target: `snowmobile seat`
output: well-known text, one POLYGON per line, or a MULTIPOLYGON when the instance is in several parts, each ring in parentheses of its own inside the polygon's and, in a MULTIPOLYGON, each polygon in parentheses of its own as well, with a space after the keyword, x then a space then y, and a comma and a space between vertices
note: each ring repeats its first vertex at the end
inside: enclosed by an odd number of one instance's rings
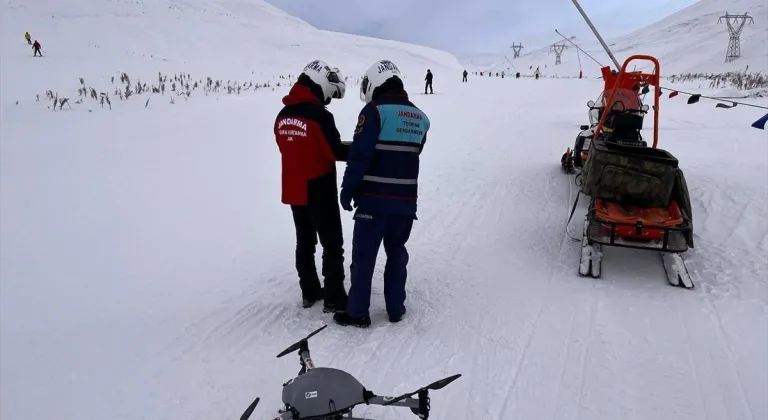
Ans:
POLYGON ((601 130, 601 137, 607 141, 622 144, 646 146, 648 144, 644 142, 640 133, 643 125, 643 117, 635 113, 621 112, 619 113, 611 112, 606 119, 606 123, 601 130))
POLYGON ((636 113, 623 111, 625 112, 610 112, 606 120, 606 124, 614 133, 618 132, 625 133, 635 133, 640 131, 643 127, 643 117, 636 113))

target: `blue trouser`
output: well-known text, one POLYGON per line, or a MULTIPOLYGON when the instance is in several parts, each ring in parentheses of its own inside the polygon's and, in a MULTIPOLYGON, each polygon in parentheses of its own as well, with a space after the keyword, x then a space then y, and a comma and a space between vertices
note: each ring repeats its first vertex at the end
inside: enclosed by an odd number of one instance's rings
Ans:
POLYGON ((355 220, 352 245, 351 280, 347 312, 351 317, 359 317, 369 316, 369 312, 372 280, 378 252, 382 241, 387 257, 384 274, 384 291, 387 314, 392 315, 401 315, 405 313, 405 308, 404 304, 406 297, 405 287, 407 275, 407 265, 409 258, 405 245, 410 235, 415 216, 411 215, 388 214, 374 215, 369 219, 357 214, 355 220))

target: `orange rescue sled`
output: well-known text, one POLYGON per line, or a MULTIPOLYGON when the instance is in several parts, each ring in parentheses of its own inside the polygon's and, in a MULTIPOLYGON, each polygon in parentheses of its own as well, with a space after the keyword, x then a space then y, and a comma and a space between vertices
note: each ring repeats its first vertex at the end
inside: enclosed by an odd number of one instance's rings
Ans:
POLYGON ((677 166, 677 159, 663 149, 657 149, 659 112, 659 64, 656 58, 644 54, 628 57, 617 76, 605 71, 606 85, 613 88, 603 94, 606 105, 618 99, 628 83, 644 82, 654 86, 654 122, 652 148, 642 144, 622 142, 613 130, 606 130, 606 120, 626 117, 626 112, 606 107, 596 127, 582 174, 581 192, 591 197, 589 209, 584 222, 579 272, 582 276, 601 277, 602 245, 660 251, 669 284, 686 288, 694 287, 680 254, 693 246, 692 223, 689 197, 683 174, 677 166), (651 61, 655 66, 653 74, 626 71, 628 64, 637 59, 651 61))

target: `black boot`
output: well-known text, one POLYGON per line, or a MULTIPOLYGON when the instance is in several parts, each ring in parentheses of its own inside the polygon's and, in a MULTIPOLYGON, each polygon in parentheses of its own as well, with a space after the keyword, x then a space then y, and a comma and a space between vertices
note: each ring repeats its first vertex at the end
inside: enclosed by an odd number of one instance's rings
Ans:
POLYGON ((302 304, 303 308, 311 308, 317 302, 324 299, 324 292, 322 288, 318 291, 306 293, 303 293, 302 300, 302 304))
POLYGON ((390 322, 392 323, 396 323, 400 322, 403 318, 405 314, 405 312, 404 312, 400 314, 389 314, 388 317, 390 322))
POLYGON ((340 312, 333 315, 334 322, 342 326, 355 326, 359 328, 368 328, 371 324, 371 320, 369 316, 367 316, 360 318, 355 318, 351 317, 348 313, 344 312, 340 312))
POLYGON ((325 296, 323 310, 324 313, 337 313, 346 311, 348 300, 348 294, 342 290, 335 293, 326 294, 325 296))

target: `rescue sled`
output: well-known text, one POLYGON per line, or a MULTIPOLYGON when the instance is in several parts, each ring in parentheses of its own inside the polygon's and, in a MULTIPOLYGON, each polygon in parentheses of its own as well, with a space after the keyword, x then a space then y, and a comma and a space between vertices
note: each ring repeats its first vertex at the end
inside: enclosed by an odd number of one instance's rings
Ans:
MULTIPOLYGON (((277 355, 278 359, 293 352, 298 352, 301 368, 297 376, 283 384, 282 391, 283 406, 273 420, 365 420, 359 417, 353 417, 352 410, 359 405, 371 405, 409 408, 412 413, 422 419, 428 419, 431 411, 429 392, 442 389, 460 377, 462 374, 456 374, 434 382, 415 391, 395 397, 377 395, 363 386, 356 378, 343 370, 325 367, 316 367, 311 357, 308 342, 310 338, 325 329, 328 325, 324 325, 277 355)), ((256 398, 247 408, 239 420, 248 420, 261 399, 256 398)))
POLYGON ((613 115, 622 114, 617 122, 613 117, 605 120, 603 128, 604 133, 617 129, 623 132, 624 141, 646 145, 640 133, 642 128, 643 120, 649 109, 648 105, 643 104, 639 96, 640 87, 648 83, 648 75, 641 72, 631 72, 626 74, 626 80, 622 80, 621 85, 617 85, 618 74, 606 66, 601 69, 604 81, 604 89, 596 101, 587 101, 589 124, 580 126, 580 132, 577 136, 573 148, 568 148, 561 158, 561 167, 567 173, 572 173, 576 169, 581 169, 587 157, 590 144, 595 135, 596 128, 606 108, 613 110, 613 115), (608 105, 608 99, 614 87, 618 89, 617 94, 610 107, 608 105))
POLYGON ((645 55, 633 55, 624 62, 613 88, 607 94, 606 104, 613 104, 609 111, 603 112, 597 125, 582 169, 580 191, 590 198, 590 203, 583 227, 579 275, 600 278, 602 270, 602 246, 625 247, 659 252, 670 284, 686 288, 695 287, 680 255, 693 246, 693 230, 690 198, 683 173, 678 166, 678 160, 667 151, 657 148, 658 140, 659 95, 654 92, 654 118, 653 143, 651 148, 636 134, 642 126, 642 116, 636 112, 632 96, 622 96, 626 80, 642 80, 659 89, 659 63, 656 58, 645 55), (646 59, 654 64, 656 70, 651 74, 626 73, 629 62, 646 59), (626 107, 626 103, 632 103, 632 107, 626 107))

